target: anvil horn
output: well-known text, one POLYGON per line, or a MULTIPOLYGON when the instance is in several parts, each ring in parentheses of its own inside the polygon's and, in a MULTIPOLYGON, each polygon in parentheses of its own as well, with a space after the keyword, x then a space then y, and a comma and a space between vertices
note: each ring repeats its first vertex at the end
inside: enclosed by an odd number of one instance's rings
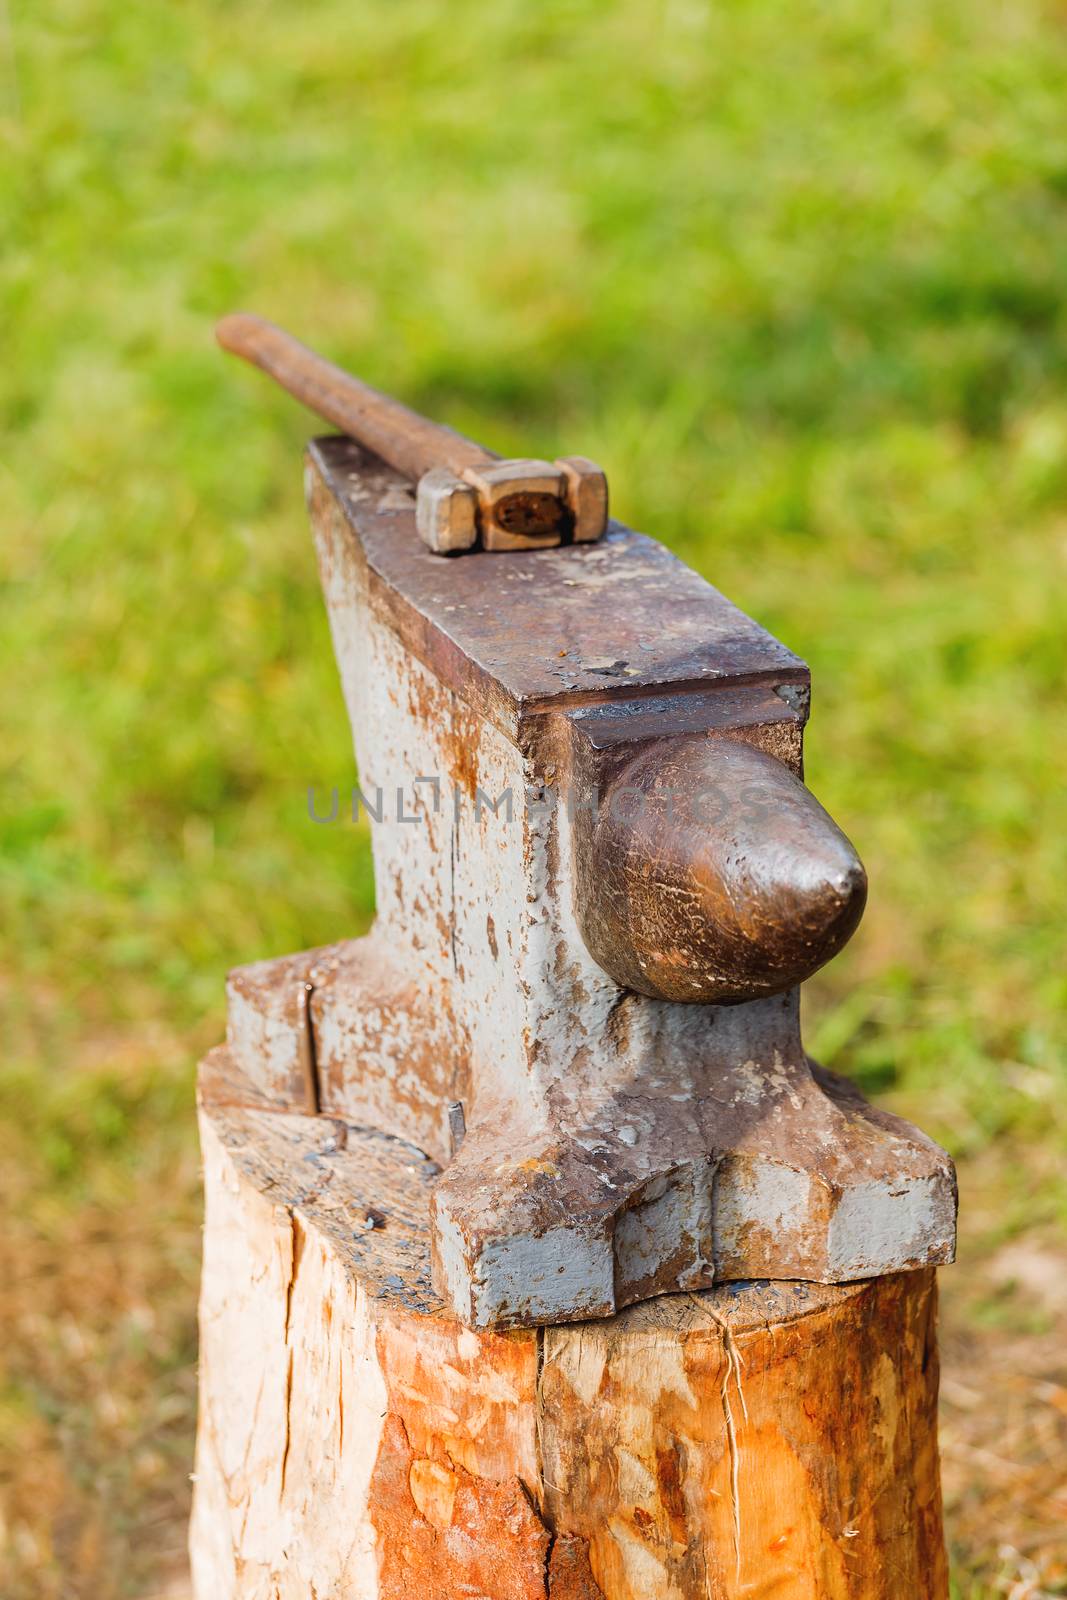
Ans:
POLYGON ((760 749, 729 739, 690 738, 657 742, 622 768, 599 798, 596 817, 576 854, 576 911, 582 936, 594 961, 620 985, 659 1000, 727 1004, 753 1000, 785 991, 806 979, 842 948, 858 926, 866 901, 867 877, 853 846, 802 782, 780 761, 760 749))

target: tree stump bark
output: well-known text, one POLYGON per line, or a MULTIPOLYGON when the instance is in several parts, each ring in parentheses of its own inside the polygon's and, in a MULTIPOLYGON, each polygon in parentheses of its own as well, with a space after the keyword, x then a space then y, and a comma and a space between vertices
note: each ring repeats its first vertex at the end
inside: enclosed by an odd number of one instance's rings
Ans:
POLYGON ((326 1117, 267 1108, 217 1050, 202 1068, 201 1123, 206 1199, 201 1325, 201 1401, 191 1544, 196 1600, 710 1600, 943 1600, 947 1595, 936 1439, 936 1288, 930 1270, 837 1287, 790 1283, 736 1285, 650 1301, 605 1321, 509 1333, 471 1332, 446 1311, 430 1286, 427 1202, 436 1167, 403 1141, 326 1117))

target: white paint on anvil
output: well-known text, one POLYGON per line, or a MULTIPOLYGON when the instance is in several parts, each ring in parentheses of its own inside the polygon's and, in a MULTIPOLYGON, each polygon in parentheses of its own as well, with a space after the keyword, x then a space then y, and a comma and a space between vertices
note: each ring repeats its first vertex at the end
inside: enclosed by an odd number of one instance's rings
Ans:
POLYGON ((560 1226, 539 1235, 511 1235, 485 1244, 479 1255, 472 1290, 475 1326, 486 1326, 508 1318, 518 1306, 533 1323, 556 1321, 563 1306, 571 1316, 603 1316, 613 1308, 613 1258, 609 1239, 589 1236, 577 1227, 560 1226))
POLYGON ((770 1062, 765 1064, 752 1060, 743 1061, 736 1074, 738 1099, 749 1105, 757 1105, 769 1093, 788 1093, 792 1102, 797 1105, 798 1099, 794 1091, 795 1078, 784 1069, 781 1054, 776 1051, 770 1062))
POLYGON ((784 1241, 787 1235, 813 1235, 812 1179, 808 1173, 766 1161, 735 1163, 726 1160, 719 1170, 714 1220, 714 1258, 736 1255, 744 1249, 744 1231, 753 1225, 784 1241))
POLYGON ((386 821, 371 822, 377 925, 390 934, 399 952, 414 949, 442 980, 453 976, 450 926, 453 920, 452 885, 451 809, 444 794, 438 810, 429 787, 413 785, 416 777, 447 777, 437 730, 450 723, 454 699, 422 665, 402 650, 393 632, 371 617, 364 579, 351 555, 351 531, 333 518, 316 525, 320 568, 333 642, 353 734, 361 789, 373 806, 378 788, 382 788, 386 821), (396 822, 396 786, 403 788, 406 815, 418 808, 419 824, 396 822))
POLYGON ((465 794, 455 827, 453 948, 457 972, 456 1005, 469 1037, 475 1081, 475 1114, 478 1098, 500 1105, 521 1105, 528 1122, 530 1103, 529 1039, 538 1038, 539 1049, 551 1053, 552 1040, 542 1041, 530 1028, 529 989, 544 982, 530 953, 533 936, 542 915, 540 903, 531 895, 526 857, 528 831, 524 765, 520 752, 489 723, 479 727, 476 756, 478 788, 492 800, 511 790, 511 818, 502 806, 498 814, 484 803, 479 807, 465 794), (487 917, 493 918, 493 942, 488 937, 487 917))
MULTIPOLYGON (((954 1232, 955 1221, 951 1196, 935 1177, 859 1184, 841 1195, 830 1222, 827 1246, 829 1275, 844 1280, 902 1269, 925 1257, 954 1232)), ((948 1254, 937 1259, 951 1259, 948 1254)))
MULTIPOLYGON (((282 1002, 277 1010, 267 1009, 263 1002, 263 991, 257 988, 253 999, 233 980, 227 982, 227 1041, 238 1064, 252 1081, 262 1086, 265 1093, 286 1097, 294 1074, 300 1071, 302 1031, 296 1024, 296 977, 291 988, 280 995, 271 993, 271 1000, 282 1002)), ((259 963, 242 971, 251 974, 268 967, 270 963, 259 963)))
POLYGON ((710 1189, 707 1164, 700 1162, 699 1169, 690 1163, 648 1185, 640 1202, 628 1207, 616 1221, 613 1240, 616 1295, 624 1302, 641 1282, 650 1278, 677 1252, 680 1239, 690 1239, 693 1265, 678 1287, 691 1287, 710 1282, 711 1235, 710 1214, 710 1189))
POLYGON ((449 725, 453 713, 452 698, 422 666, 405 655, 391 632, 379 626, 364 627, 363 651, 368 678, 362 720, 353 726, 363 792, 373 799, 378 788, 383 792, 384 820, 371 823, 378 927, 398 952, 412 949, 437 977, 450 981, 454 971, 451 929, 454 918, 454 877, 449 779, 438 730, 449 725), (441 779, 441 794, 436 804, 432 787, 414 782, 421 777, 441 779), (396 790, 400 789, 404 816, 419 815, 418 823, 399 822, 396 790))
MULTIPOLYGON (((407 954, 406 975, 421 1005, 395 1003, 379 1006, 367 980, 356 971, 345 972, 344 979, 313 989, 312 1014, 322 1109, 343 1110, 347 1117, 412 1140, 436 1160, 447 1161, 450 1150, 446 1109, 453 1096, 451 1041, 446 1034, 439 982, 407 954)), ((388 969, 379 955, 369 963, 380 984, 388 969)), ((352 942, 354 952, 378 942, 381 932, 370 939, 352 942)), ((405 973, 404 954, 400 953, 399 968, 405 973)))
MULTIPOLYGON (((592 960, 578 930, 574 909, 573 874, 573 819, 569 805, 561 802, 549 810, 534 811, 529 823, 531 866, 530 893, 536 896, 537 921, 530 934, 529 1025, 532 1037, 545 1043, 538 1055, 538 1082, 543 1090, 569 1079, 575 1056, 585 1056, 591 1048, 601 1056, 610 1015, 621 994, 619 987, 592 960), (552 878, 546 867, 551 856, 558 865, 552 878)), ((534 788, 545 780, 543 774, 530 773, 528 780, 534 788)), ((614 1074, 625 1078, 628 1064, 620 1063, 614 1074)), ((640 1051, 635 1034, 631 1059, 640 1051)))

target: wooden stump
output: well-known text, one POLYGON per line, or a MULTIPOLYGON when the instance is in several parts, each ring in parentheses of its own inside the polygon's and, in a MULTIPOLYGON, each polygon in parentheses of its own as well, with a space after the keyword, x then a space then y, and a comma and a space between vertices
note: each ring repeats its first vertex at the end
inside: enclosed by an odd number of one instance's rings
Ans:
POLYGON ((207 1205, 201 1307, 201 1380, 192 1553, 197 1600, 609 1600, 942 1600, 947 1594, 936 1442, 935 1279, 927 1270, 838 1287, 788 1283, 740 1285, 649 1301, 606 1321, 514 1333, 470 1332, 445 1310, 430 1286, 427 1199, 436 1168, 403 1141, 324 1117, 268 1109, 237 1079, 223 1050, 204 1063, 201 1122, 207 1205))

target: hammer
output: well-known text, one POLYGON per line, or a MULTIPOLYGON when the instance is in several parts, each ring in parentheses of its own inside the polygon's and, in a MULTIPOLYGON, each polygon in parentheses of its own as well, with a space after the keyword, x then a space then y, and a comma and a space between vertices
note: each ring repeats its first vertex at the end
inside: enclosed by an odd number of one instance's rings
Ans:
POLYGON ((216 336, 221 347, 259 366, 295 397, 416 484, 416 523, 421 538, 432 551, 448 555, 480 547, 488 551, 528 550, 599 539, 607 525, 608 495, 605 472, 583 456, 567 456, 551 462, 539 459, 505 459, 447 427, 433 422, 332 364, 275 325, 248 313, 233 313, 217 323, 216 336))

